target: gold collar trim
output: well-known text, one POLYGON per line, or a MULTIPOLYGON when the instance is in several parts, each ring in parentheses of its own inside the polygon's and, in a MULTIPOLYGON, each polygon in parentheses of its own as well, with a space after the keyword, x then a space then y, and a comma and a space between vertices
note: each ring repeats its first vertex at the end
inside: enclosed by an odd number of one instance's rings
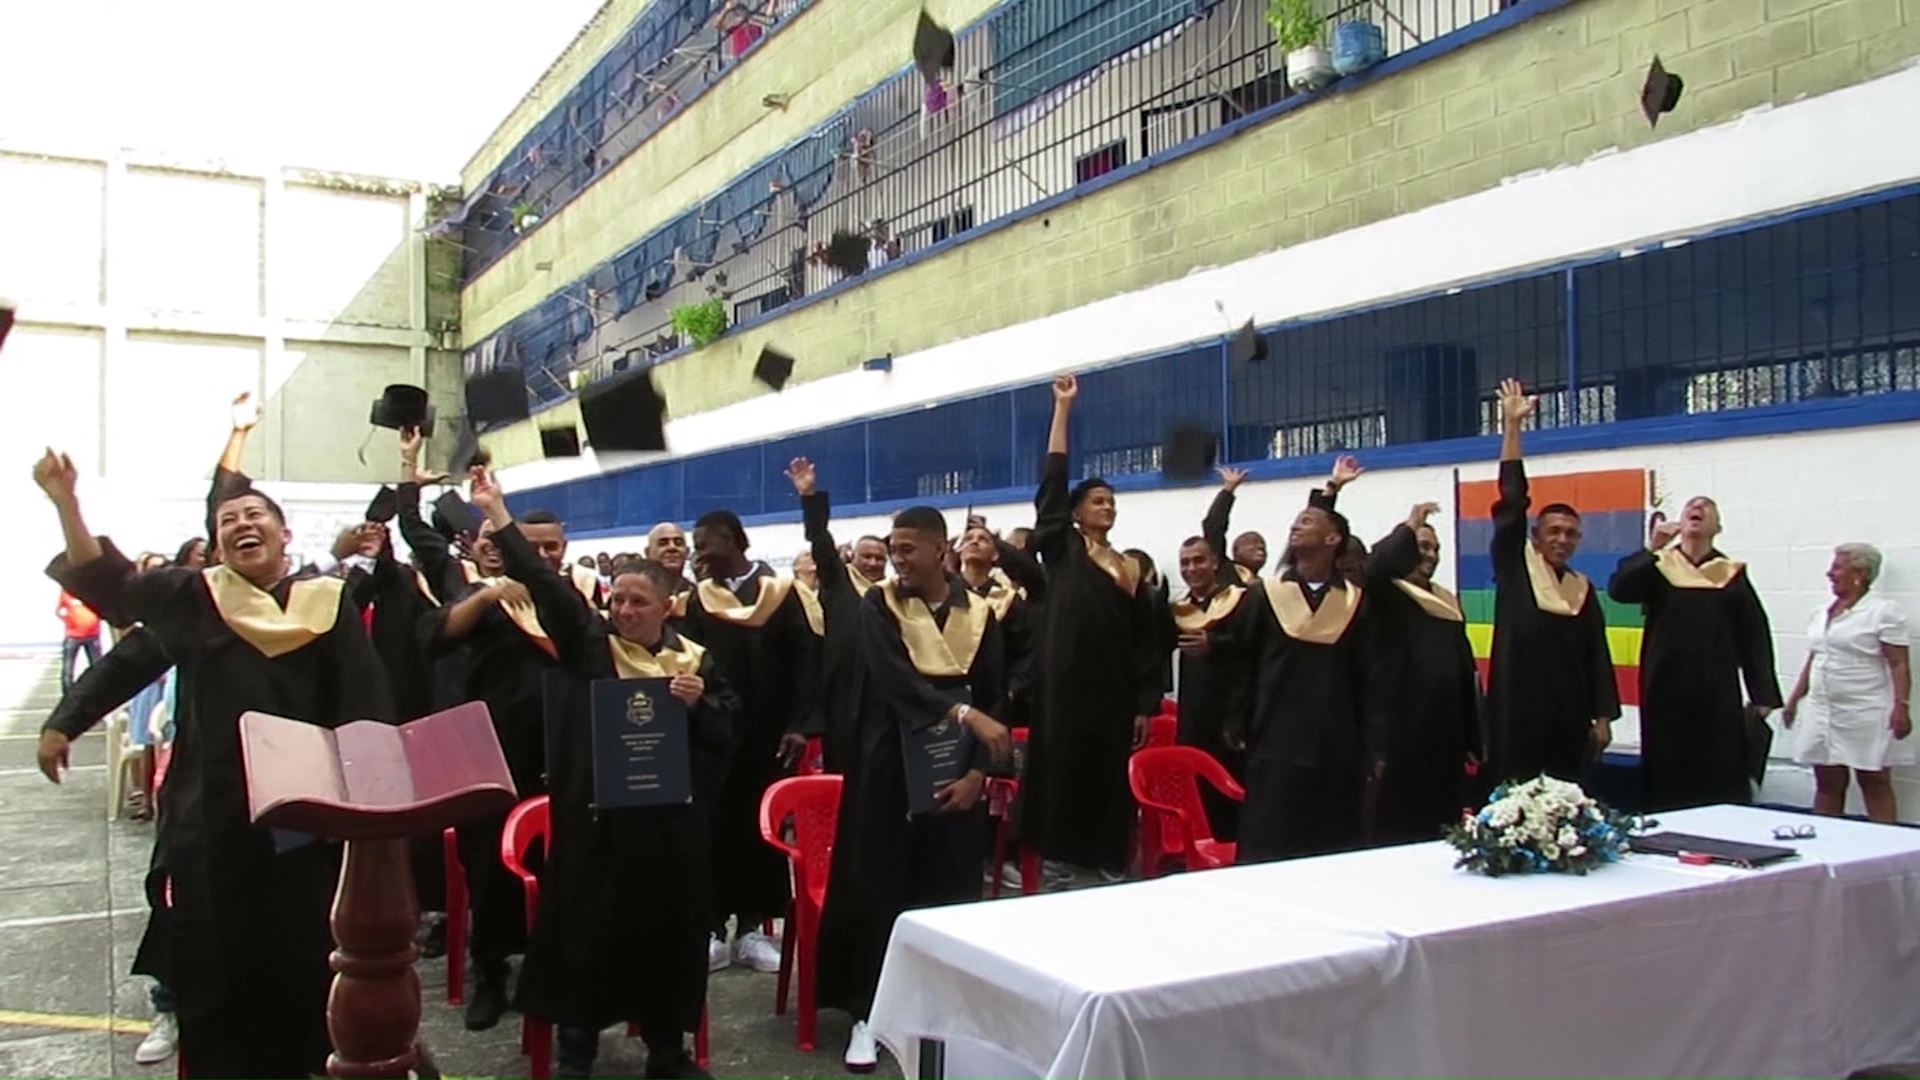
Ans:
MULTIPOLYGON (((793 591, 799 598, 808 626, 816 636, 824 636, 826 627, 823 608, 817 590, 799 579, 795 579, 792 584, 793 591)), ((857 573, 849 571, 849 579, 858 577, 857 573)))
POLYGON ((298 650, 327 633, 336 622, 345 580, 334 576, 298 579, 290 585, 284 610, 273 596, 223 564, 203 570, 203 578, 218 614, 230 629, 268 658, 276 657, 298 650))
POLYGON ((1089 557, 1096 565, 1114 579, 1120 588, 1130 596, 1135 594, 1143 576, 1142 569, 1134 558, 1117 551, 1108 545, 1098 544, 1083 535, 1089 557))
POLYGON ((1296 581, 1275 578, 1264 581, 1264 587, 1278 625, 1289 638, 1313 644, 1332 645, 1341 640, 1359 609, 1362 593, 1360 586, 1349 583, 1343 587, 1330 583, 1318 609, 1313 608, 1307 599, 1304 588, 1296 581))
POLYGON ((754 628, 762 627, 785 600, 793 585, 793 580, 763 574, 757 577, 758 594, 753 604, 745 606, 732 591, 718 581, 704 580, 698 584, 699 598, 703 608, 707 614, 722 621, 754 628))
POLYGON ((886 605, 899 622, 902 638, 915 669, 923 675, 933 678, 965 677, 971 669, 992 612, 989 604, 968 602, 965 588, 956 588, 954 599, 961 601, 950 604, 944 628, 939 625, 925 601, 917 597, 901 597, 895 580, 880 585, 886 605))
POLYGON ((1524 544, 1525 565, 1537 608, 1542 612, 1569 617, 1580 615, 1591 592, 1591 584, 1586 576, 1569 568, 1565 575, 1556 575, 1532 542, 1524 544))
POLYGON ((1194 632, 1204 630, 1224 619, 1235 611, 1247 592, 1244 588, 1230 585, 1215 592, 1203 606, 1193 601, 1190 592, 1187 598, 1176 602, 1171 606, 1174 622, 1180 630, 1194 632))
POLYGON ((1743 572, 1744 564, 1717 554, 1697 566, 1677 547, 1670 547, 1659 552, 1655 559, 1656 568, 1671 586, 1686 589, 1723 589, 1743 572))
POLYGON ((1394 584, 1414 601, 1426 614, 1447 621, 1459 623, 1464 622, 1463 610, 1457 597, 1442 586, 1435 584, 1424 588, 1406 579, 1394 579, 1394 584))
POLYGON ((611 632, 608 636, 609 653, 618 678, 661 678, 676 675, 697 673, 706 650, 687 638, 663 634, 662 647, 656 651, 626 640, 611 632), (679 649, 667 648, 666 642, 670 636, 678 638, 679 649))

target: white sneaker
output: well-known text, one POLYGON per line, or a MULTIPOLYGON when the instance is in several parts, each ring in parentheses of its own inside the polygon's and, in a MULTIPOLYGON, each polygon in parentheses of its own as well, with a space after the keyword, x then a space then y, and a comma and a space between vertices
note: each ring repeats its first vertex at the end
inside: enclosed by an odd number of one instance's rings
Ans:
POLYGON ((1001 880, 1003 891, 1009 889, 1017 892, 1023 889, 1024 881, 1020 868, 1016 863, 1010 861, 1002 866, 1001 873, 1001 880))
POLYGON ((710 935, 709 950, 709 968, 710 972, 722 971, 732 964, 732 954, 725 939, 718 935, 710 935))
POLYGON ((872 1072, 877 1067, 877 1045, 866 1021, 856 1021, 853 1026, 843 1060, 846 1068, 850 1071, 858 1073, 872 1072))
POLYGON ((176 1015, 169 1012, 156 1015, 148 1032, 134 1052, 134 1060, 141 1065, 151 1065, 161 1062, 174 1055, 178 1038, 178 1025, 176 1015))
POLYGON ((758 929, 738 936, 735 945, 735 957, 738 962, 760 973, 778 973, 781 965, 781 949, 778 942, 758 929))

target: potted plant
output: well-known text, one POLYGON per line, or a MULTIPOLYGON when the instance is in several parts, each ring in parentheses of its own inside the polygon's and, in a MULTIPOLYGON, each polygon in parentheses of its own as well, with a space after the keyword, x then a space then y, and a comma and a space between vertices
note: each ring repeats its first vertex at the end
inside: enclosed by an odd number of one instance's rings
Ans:
POLYGON ((718 339, 727 330, 728 322, 725 305, 719 298, 713 298, 702 302, 680 305, 671 310, 671 321, 676 334, 684 335, 696 347, 702 347, 718 339))
POLYGON ((1384 59, 1386 51, 1383 28, 1376 23, 1363 19, 1339 23, 1333 33, 1332 66, 1341 77, 1348 76, 1370 67, 1384 59))
POLYGON ((541 219, 537 208, 531 201, 521 201, 512 206, 509 212, 512 228, 516 234, 520 234, 538 224, 541 219))
POLYGON ((1289 84, 1298 90, 1317 90, 1331 83, 1337 76, 1327 50, 1321 42, 1323 31, 1322 20, 1314 9, 1313 0, 1268 0, 1266 18, 1275 33, 1276 42, 1285 54, 1284 62, 1289 84))

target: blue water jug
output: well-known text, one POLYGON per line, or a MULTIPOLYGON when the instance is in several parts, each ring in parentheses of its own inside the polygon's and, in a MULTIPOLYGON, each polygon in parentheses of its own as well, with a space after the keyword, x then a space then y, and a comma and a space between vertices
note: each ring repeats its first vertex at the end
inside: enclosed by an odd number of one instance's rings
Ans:
POLYGON ((1333 37, 1332 62, 1335 69, 1343 77, 1373 66, 1385 58, 1384 32, 1379 25, 1369 22, 1345 22, 1336 26, 1333 37))

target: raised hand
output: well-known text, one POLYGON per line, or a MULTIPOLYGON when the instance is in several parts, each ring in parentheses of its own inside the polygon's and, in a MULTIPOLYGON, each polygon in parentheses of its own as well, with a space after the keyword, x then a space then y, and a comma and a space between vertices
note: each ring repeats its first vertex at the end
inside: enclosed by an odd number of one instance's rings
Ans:
POLYGON ((77 470, 67 455, 48 448, 32 470, 35 483, 57 504, 70 501, 75 497, 77 482, 77 470))
POLYGON ((1235 491, 1247 478, 1247 471, 1224 466, 1216 467, 1216 472, 1221 479, 1223 489, 1229 492, 1235 491))
POLYGON ((261 416, 260 407, 254 402, 251 392, 242 392, 232 402, 231 422, 233 430, 239 432, 248 432, 259 423, 261 416))
POLYGON ((1679 522, 1669 521, 1663 513, 1656 512, 1650 521, 1649 538, 1647 544, 1648 550, 1655 552, 1662 550, 1676 538, 1682 527, 1679 522))
POLYGON ((1516 429, 1528 418, 1534 415, 1538 406, 1538 397, 1527 395, 1523 386, 1518 380, 1509 378, 1502 381, 1498 390, 1498 399, 1504 426, 1516 429))
POLYGON ((503 495, 497 481, 485 466, 473 466, 470 471, 470 501, 485 516, 491 518, 504 507, 503 495))
POLYGON ((804 457, 795 457, 791 462, 785 473, 799 496, 806 497, 812 495, 816 491, 817 476, 815 467, 811 461, 804 457))
POLYGON ((1431 515, 1438 512, 1440 508, 1438 503, 1432 502, 1424 502, 1416 505, 1412 508, 1407 519, 1407 525, 1412 529, 1416 530, 1426 525, 1431 515))
POLYGON ((420 450, 424 440, 419 428, 410 426, 399 429, 399 445, 403 464, 410 466, 417 465, 420 450))
POLYGON ((1056 405, 1070 404, 1077 398, 1078 390, 1077 377, 1072 373, 1064 373, 1057 376, 1053 382, 1053 397, 1056 405))
POLYGON ((1337 490, 1357 479, 1365 472, 1365 468, 1354 455, 1341 455, 1336 459, 1329 481, 1330 485, 1337 490))

